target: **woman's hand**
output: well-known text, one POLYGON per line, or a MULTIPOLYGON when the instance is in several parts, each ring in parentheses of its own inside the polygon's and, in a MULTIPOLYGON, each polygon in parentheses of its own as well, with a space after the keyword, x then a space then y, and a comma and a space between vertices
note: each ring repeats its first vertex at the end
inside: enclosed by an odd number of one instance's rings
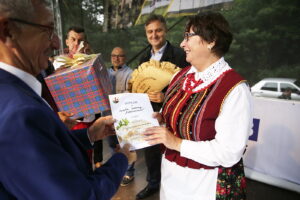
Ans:
POLYGON ((160 127, 156 126, 156 127, 147 128, 144 133, 145 137, 145 140, 149 142, 149 144, 153 145, 160 144, 164 144, 167 148, 175 150, 179 152, 180 152, 181 142, 182 144, 182 139, 175 136, 166 128, 164 127, 160 127))
POLYGON ((165 122, 161 114, 162 113, 156 112, 155 111, 152 115, 152 117, 157 119, 160 125, 163 125, 165 122))

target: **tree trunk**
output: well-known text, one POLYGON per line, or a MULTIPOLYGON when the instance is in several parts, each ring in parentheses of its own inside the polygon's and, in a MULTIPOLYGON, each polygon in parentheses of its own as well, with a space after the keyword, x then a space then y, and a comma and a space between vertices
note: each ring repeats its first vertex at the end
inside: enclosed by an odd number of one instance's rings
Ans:
POLYGON ((108 32, 108 25, 110 20, 109 11, 109 0, 103 0, 104 2, 104 19, 103 28, 103 32, 108 32))

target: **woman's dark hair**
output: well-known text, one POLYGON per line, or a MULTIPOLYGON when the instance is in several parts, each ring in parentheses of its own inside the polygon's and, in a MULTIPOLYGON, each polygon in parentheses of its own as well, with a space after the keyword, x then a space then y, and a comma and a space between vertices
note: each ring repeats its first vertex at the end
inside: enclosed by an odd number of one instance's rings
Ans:
POLYGON ((230 31, 229 23, 226 20, 220 13, 212 12, 204 12, 197 15, 193 16, 190 17, 187 23, 185 30, 187 33, 191 29, 205 41, 209 43, 214 42, 216 43, 212 49, 212 52, 216 54, 217 56, 221 57, 227 53, 229 49, 233 37, 231 32, 230 31))

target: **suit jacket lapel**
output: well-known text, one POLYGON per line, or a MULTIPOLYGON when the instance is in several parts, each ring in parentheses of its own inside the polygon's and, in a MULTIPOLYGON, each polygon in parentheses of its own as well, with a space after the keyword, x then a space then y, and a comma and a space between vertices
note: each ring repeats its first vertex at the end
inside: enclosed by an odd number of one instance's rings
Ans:
POLYGON ((161 62, 164 61, 168 61, 172 60, 172 55, 170 45, 170 44, 167 40, 167 45, 163 54, 160 60, 161 62))

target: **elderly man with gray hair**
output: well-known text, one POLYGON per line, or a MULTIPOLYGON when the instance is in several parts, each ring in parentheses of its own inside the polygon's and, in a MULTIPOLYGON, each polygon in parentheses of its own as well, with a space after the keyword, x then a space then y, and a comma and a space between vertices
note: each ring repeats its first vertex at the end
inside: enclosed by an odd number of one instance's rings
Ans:
POLYGON ((98 118, 88 129, 77 130, 71 133, 41 96, 41 85, 35 77, 48 66, 47 60, 53 48, 54 42, 58 39, 54 29, 53 17, 46 0, 0 0, 0 120, 0 200, 12 199, 49 200, 59 199, 68 200, 106 200, 111 198, 117 190, 128 165, 127 157, 129 153, 128 146, 119 153, 114 154, 102 167, 93 171, 85 153, 86 148, 92 148, 93 143, 111 134, 113 120, 111 116, 98 118))

